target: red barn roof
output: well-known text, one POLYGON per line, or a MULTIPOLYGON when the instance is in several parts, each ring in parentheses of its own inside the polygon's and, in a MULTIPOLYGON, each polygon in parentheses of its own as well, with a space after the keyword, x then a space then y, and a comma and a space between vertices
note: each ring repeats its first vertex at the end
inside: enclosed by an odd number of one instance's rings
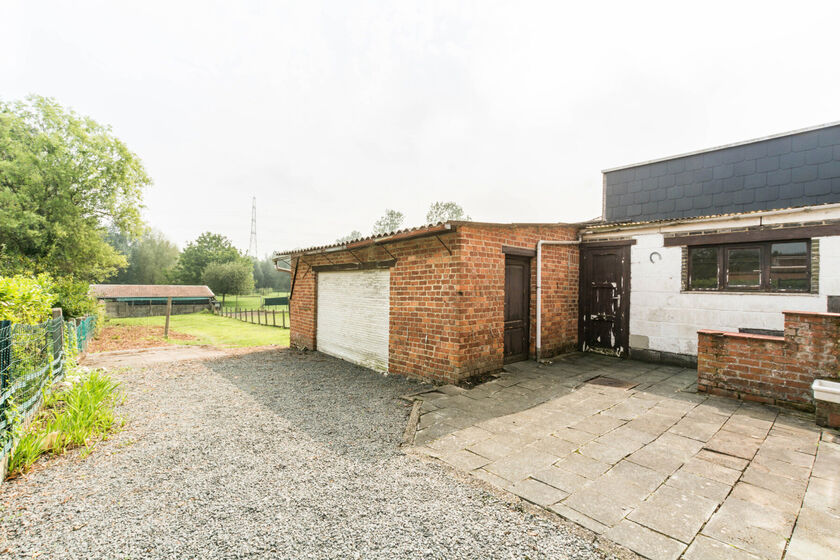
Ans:
POLYGON ((90 286, 89 294, 97 298, 164 298, 168 297, 179 298, 213 298, 214 294, 207 285, 155 285, 99 284, 90 286))

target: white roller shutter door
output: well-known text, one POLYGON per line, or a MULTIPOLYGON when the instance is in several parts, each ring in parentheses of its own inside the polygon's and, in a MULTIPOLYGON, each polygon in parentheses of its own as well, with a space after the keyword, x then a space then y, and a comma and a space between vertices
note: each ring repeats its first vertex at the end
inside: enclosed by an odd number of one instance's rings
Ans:
POLYGON ((374 270, 319 272, 317 291, 317 330, 316 335, 317 349, 324 353, 380 371, 388 371, 389 345, 389 318, 390 272, 387 268, 374 270))

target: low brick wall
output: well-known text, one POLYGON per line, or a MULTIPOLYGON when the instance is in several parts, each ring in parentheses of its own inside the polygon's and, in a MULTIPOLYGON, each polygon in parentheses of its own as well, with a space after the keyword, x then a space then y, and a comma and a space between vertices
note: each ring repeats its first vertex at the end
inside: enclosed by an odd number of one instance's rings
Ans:
POLYGON ((840 314, 786 311, 785 316, 785 331, 783 337, 705 330, 698 331, 698 390, 713 394, 766 403, 783 405, 808 410, 815 409, 811 385, 815 378, 837 378, 840 374, 840 314))
MULTIPOLYGON (((124 302, 109 302, 105 302, 105 312, 108 317, 117 318, 139 317, 162 316, 166 316, 166 305, 152 304, 154 305, 130 305, 124 302)), ((177 305, 173 304, 171 310, 172 315, 196 313, 206 310, 212 310, 211 306, 207 304, 195 304, 177 305)))

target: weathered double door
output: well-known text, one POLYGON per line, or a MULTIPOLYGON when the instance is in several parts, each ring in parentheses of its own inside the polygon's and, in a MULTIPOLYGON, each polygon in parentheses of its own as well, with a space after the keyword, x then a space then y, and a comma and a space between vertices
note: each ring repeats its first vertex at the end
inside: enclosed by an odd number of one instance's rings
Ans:
POLYGON ((583 244, 580 249, 581 267, 580 271, 579 318, 579 339, 582 350, 627 357, 629 349, 630 259, 630 245, 588 245, 583 244))

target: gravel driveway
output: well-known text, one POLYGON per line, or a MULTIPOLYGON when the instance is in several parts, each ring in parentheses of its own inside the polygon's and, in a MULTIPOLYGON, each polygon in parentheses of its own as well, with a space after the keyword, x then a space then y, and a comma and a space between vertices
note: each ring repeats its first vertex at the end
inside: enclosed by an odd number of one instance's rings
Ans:
POLYGON ((444 467, 404 453, 398 447, 409 408, 398 396, 422 388, 418 383, 395 377, 386 377, 319 354, 269 350, 206 361, 156 364, 118 374, 128 398, 120 412, 127 420, 126 428, 82 460, 77 451, 39 464, 29 476, 1 486, 2 515, 0 553, 21 558, 601 558, 609 556, 585 533, 521 509, 474 485, 464 483, 444 467))

